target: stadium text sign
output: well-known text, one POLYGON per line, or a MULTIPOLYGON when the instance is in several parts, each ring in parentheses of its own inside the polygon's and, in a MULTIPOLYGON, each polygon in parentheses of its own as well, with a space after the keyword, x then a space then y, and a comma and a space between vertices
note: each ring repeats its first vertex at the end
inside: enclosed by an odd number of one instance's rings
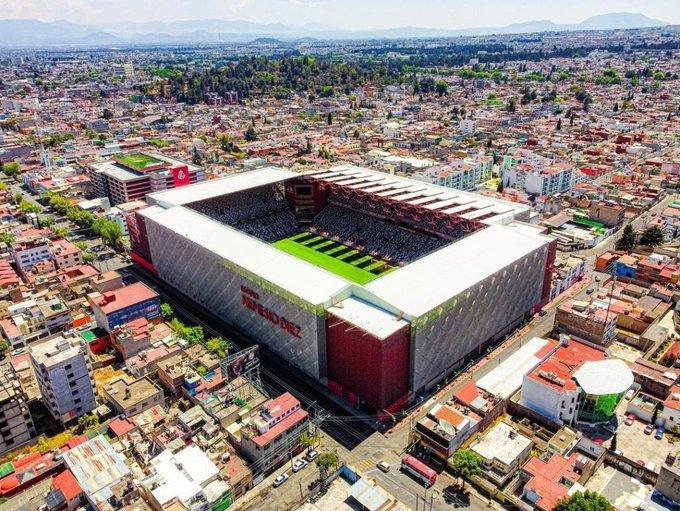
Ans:
POLYGON ((285 317, 281 316, 275 312, 259 303, 259 294, 245 286, 241 285, 242 299, 242 305, 251 310, 257 313, 269 321, 273 324, 278 326, 289 334, 297 338, 301 338, 300 334, 301 330, 300 326, 288 321, 285 317))

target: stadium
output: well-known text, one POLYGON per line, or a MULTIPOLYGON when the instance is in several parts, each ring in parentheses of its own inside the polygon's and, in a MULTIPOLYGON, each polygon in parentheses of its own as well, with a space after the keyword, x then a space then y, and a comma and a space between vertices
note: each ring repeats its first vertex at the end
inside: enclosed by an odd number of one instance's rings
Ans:
POLYGON ((548 298, 556 245, 533 224, 530 207, 348 165, 303 174, 270 167, 148 195, 148 207, 129 216, 133 259, 190 298, 249 335, 348 402, 375 410, 396 411, 421 391, 433 387, 537 310, 548 298))

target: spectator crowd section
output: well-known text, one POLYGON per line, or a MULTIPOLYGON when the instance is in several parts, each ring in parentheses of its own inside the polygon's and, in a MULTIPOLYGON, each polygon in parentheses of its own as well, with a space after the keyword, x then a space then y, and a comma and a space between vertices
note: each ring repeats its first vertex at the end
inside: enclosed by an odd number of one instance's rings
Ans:
POLYGON ((298 222, 282 192, 273 185, 252 190, 210 199, 194 203, 189 206, 196 211, 222 223, 229 225, 247 234, 251 235, 269 243, 292 236, 300 231, 298 222))
POLYGON ((341 242, 373 257, 377 257, 395 265, 404 265, 446 245, 449 241, 432 235, 407 229, 392 223, 337 205, 329 204, 315 217, 310 230, 332 240, 341 242))
MULTIPOLYGON (((427 220, 418 216, 411 217, 402 205, 396 204, 400 211, 391 216, 372 212, 370 204, 353 194, 331 194, 327 203, 313 218, 308 228, 303 228, 282 191, 275 185, 209 199, 193 203, 189 207, 217 221, 228 225, 268 243, 273 243, 293 237, 305 231, 336 242, 370 257, 371 261, 382 260, 392 266, 403 266, 440 248, 451 242, 451 236, 439 236, 433 233, 438 224, 428 224, 426 229, 419 224, 437 218, 431 216, 427 220), (404 223, 406 216, 410 222, 404 223)), ((324 251, 333 247, 322 247, 324 251)), ((457 232, 459 236, 465 235, 457 232)))

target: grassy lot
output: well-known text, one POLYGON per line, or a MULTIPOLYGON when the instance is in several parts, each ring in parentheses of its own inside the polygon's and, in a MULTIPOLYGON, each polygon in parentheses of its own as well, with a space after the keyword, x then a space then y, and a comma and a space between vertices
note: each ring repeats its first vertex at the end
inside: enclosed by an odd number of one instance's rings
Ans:
POLYGON ((147 155, 140 153, 131 153, 129 154, 119 154, 115 156, 115 159, 122 164, 130 167, 136 170, 143 170, 144 168, 162 163, 162 161, 147 155))
MULTIPOLYGON (((332 252, 342 251, 342 245, 331 242, 330 244, 326 242, 320 243, 313 241, 316 246, 312 248, 296 240, 305 237, 300 235, 274 242, 273 246, 298 258, 323 268, 341 277, 361 285, 365 284, 379 277, 382 273, 374 273, 355 265, 374 260, 369 256, 357 257, 351 262, 346 262, 334 256, 317 250, 317 248, 323 248, 332 252), (330 245, 338 245, 331 248, 330 245)), ((360 252, 352 249, 351 253, 343 251, 343 255, 350 257, 360 252)), ((365 267, 377 268, 387 266, 385 262, 377 267, 375 262, 365 267)), ((382 274, 390 270, 386 268, 382 274)), ((306 240, 308 245, 310 240, 306 240)))

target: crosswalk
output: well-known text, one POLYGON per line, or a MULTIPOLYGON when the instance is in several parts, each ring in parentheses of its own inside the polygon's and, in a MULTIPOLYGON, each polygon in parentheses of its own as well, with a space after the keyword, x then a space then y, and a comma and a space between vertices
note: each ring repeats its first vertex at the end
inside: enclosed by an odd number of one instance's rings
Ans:
POLYGON ((354 464, 355 469, 361 472, 364 472, 370 469, 374 468, 378 460, 374 457, 370 457, 365 459, 354 464))

